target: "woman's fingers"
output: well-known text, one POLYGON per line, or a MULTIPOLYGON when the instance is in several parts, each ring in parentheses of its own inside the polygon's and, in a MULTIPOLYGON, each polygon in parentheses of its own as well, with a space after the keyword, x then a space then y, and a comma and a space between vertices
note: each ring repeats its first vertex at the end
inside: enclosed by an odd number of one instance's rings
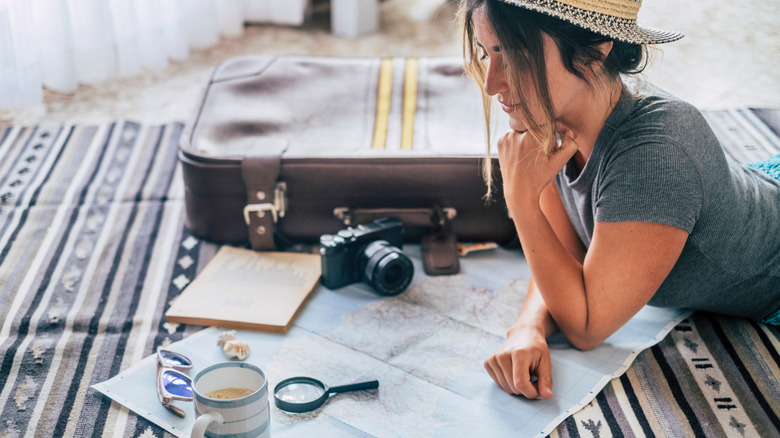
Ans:
POLYGON ((530 399, 534 399, 539 397, 539 394, 531 379, 529 363, 523 360, 518 356, 513 362, 513 381, 514 393, 522 395, 530 399))
POLYGON ((497 361, 496 355, 489 358, 485 363, 485 367, 491 377, 505 392, 509 393, 513 393, 507 381, 503 371, 497 361))
POLYGON ((486 370, 492 379, 506 392, 511 394, 522 395, 529 399, 546 398, 552 398, 552 388, 551 365, 549 355, 541 354, 536 365, 532 365, 529 361, 526 353, 516 354, 517 358, 508 353, 492 355, 484 364, 486 370), (532 381, 532 376, 536 376, 536 381, 532 381))
POLYGON ((507 132, 498 142, 499 161, 505 189, 505 195, 512 195, 516 194, 522 199, 530 199, 540 194, 543 189, 575 154, 579 147, 570 130, 563 130, 552 141, 557 143, 559 137, 561 146, 553 145, 554 153, 548 154, 530 134, 513 131, 507 132))
POLYGON ((552 389, 553 385, 551 363, 549 352, 542 354, 536 373, 537 377, 537 382, 536 382, 538 393, 541 398, 552 398, 553 394, 552 389))
POLYGON ((576 141, 572 136, 570 131, 566 130, 556 135, 557 149, 550 157, 551 167, 554 168, 561 169, 574 155, 578 151, 579 147, 576 141))

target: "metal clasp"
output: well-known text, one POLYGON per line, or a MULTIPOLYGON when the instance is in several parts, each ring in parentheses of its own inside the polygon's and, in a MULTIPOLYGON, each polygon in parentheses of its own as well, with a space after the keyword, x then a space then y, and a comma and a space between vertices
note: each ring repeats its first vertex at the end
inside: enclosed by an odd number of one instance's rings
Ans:
POLYGON ((350 208, 346 207, 336 207, 333 211, 333 215, 347 226, 351 226, 351 219, 350 208))
POLYGON ((251 222, 250 217, 250 213, 256 213, 259 218, 265 217, 266 212, 270 212, 274 223, 277 223, 279 218, 284 217, 286 212, 286 182, 280 182, 275 185, 273 203, 265 203, 249 204, 245 206, 243 211, 245 222, 249 226, 251 222))
POLYGON ((441 208, 444 213, 447 220, 451 220, 457 217, 457 210, 454 208, 441 208))

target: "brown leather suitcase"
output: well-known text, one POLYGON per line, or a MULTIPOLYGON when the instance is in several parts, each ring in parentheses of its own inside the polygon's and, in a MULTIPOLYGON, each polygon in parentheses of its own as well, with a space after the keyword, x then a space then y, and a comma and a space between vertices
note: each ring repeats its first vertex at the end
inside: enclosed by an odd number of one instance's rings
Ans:
MULTIPOLYGON (((404 222, 406 241, 419 241, 426 234, 452 233, 462 242, 491 241, 506 245, 516 236, 500 192, 491 203, 485 203, 481 168, 485 147, 485 131, 481 100, 476 85, 464 75, 461 60, 454 58, 342 58, 299 56, 254 56, 229 59, 217 67, 206 85, 182 137, 180 152, 186 195, 187 225, 194 234, 222 243, 246 244, 258 250, 281 249, 291 243, 317 243, 319 236, 382 217, 394 217, 404 222)), ((494 175, 500 176, 494 157, 494 175)))

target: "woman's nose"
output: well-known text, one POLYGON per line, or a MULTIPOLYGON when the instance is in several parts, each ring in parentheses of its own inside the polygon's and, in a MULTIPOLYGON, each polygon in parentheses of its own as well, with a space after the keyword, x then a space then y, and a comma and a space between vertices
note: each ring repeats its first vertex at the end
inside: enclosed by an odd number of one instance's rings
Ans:
POLYGON ((503 66, 499 63, 489 62, 485 75, 483 87, 485 92, 490 96, 507 91, 507 85, 505 73, 503 66))

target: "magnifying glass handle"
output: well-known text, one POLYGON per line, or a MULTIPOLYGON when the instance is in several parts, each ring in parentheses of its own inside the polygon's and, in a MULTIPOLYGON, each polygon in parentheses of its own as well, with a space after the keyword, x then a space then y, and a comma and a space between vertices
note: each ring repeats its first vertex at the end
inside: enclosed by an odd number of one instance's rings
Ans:
POLYGON ((334 387, 331 387, 328 392, 331 393, 339 393, 355 391, 364 390, 376 389, 380 386, 378 380, 374 380, 370 381, 351 384, 334 387))

